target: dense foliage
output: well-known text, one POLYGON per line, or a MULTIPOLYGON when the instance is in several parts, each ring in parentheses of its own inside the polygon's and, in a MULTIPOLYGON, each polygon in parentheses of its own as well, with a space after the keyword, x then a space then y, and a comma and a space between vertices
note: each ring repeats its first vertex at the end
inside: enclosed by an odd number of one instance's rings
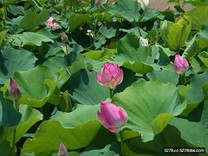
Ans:
MULTIPOLYGON (((128 115, 128 122, 121 128, 121 133, 125 154, 130 156, 145 155, 164 155, 163 147, 205 148, 208 153, 208 31, 208 1, 184 0, 185 4, 191 5, 191 10, 185 10, 178 0, 168 0, 175 3, 175 10, 158 11, 146 5, 143 1, 123 0, 110 1, 105 3, 96 0, 0 0, 0 123, 0 156, 10 156, 14 155, 29 156, 46 156, 57 155, 60 144, 66 147, 70 156, 120 155, 121 151, 120 143, 115 134, 106 129, 100 121, 97 114, 100 109, 100 101, 110 102, 124 109, 128 115), (96 74, 101 72, 102 65, 107 62, 117 64, 121 67, 124 75, 123 80, 113 85, 113 90, 101 85, 97 80, 96 74), (177 73, 174 69, 174 60, 176 53, 188 61, 189 68, 187 64, 183 73, 177 73), (15 89, 11 90, 11 83, 15 89)), ((198 153, 194 155, 207 155, 198 153)), ((182 153, 174 153, 179 156, 182 153)))

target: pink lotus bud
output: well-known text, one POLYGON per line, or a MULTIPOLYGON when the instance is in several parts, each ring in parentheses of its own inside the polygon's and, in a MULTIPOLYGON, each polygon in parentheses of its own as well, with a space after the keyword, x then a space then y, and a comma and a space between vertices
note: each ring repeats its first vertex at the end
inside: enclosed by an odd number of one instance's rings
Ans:
POLYGON ((108 63, 108 62, 104 64, 102 68, 101 74, 96 74, 97 81, 102 85, 108 87, 106 88, 112 89, 116 87, 118 85, 123 81, 123 70, 117 65, 119 64, 108 63))
POLYGON ((68 152, 64 144, 62 142, 59 147, 59 149, 58 156, 68 156, 68 152))
POLYGON ((48 17, 50 18, 46 21, 46 25, 49 27, 52 27, 52 29, 58 29, 59 25, 58 23, 54 22, 54 18, 53 17, 48 17))
POLYGON ((113 103, 101 101, 100 104, 100 111, 98 111, 98 117, 102 123, 104 127, 105 127, 110 131, 114 133, 115 133, 119 132, 121 127, 125 124, 126 124, 128 120, 128 116, 125 110, 122 108, 113 104, 113 103))
POLYGON ((19 99, 21 97, 21 93, 17 84, 16 81, 10 78, 10 91, 9 89, 10 94, 13 99, 19 99))
POLYGON ((174 68, 175 72, 179 74, 183 74, 185 72, 189 69, 189 65, 187 60, 178 54, 175 55, 174 64, 174 68))
POLYGON ((63 43, 67 43, 68 41, 68 37, 65 32, 62 32, 61 35, 61 40, 63 43))
POLYGON ((95 0, 95 4, 98 5, 100 2, 100 0, 95 0))
POLYGON ((49 17, 49 18, 46 22, 47 27, 48 26, 51 26, 53 23, 54 18, 53 17, 49 17))

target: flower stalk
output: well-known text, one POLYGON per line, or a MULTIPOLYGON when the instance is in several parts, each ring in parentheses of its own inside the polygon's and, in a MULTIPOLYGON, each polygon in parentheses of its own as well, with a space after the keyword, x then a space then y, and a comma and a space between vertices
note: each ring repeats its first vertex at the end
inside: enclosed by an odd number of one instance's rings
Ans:
MULTIPOLYGON (((10 95, 13 100, 14 106, 14 108, 18 113, 19 109, 19 105, 17 101, 20 97, 21 99, 21 93, 17 84, 15 80, 10 78, 10 86, 9 91, 10 95)), ((17 155, 16 154, 16 128, 15 126, 13 133, 13 139, 12 144, 13 156, 17 155)))
POLYGON ((113 94, 113 89, 110 89, 110 97, 112 100, 113 94))
POLYGON ((184 73, 180 75, 180 81, 182 85, 186 85, 186 78, 185 73, 184 73))
MULTIPOLYGON (((16 132, 17 134, 16 130, 17 131, 15 126, 13 133, 13 139, 12 144, 13 156, 17 155, 16 154, 16 132)), ((12 101, 14 101, 14 107, 16 111, 19 111, 19 104, 18 104, 16 99, 12 101)))
POLYGON ((117 139, 119 143, 120 141, 121 152, 121 156, 125 156, 124 142, 123 141, 122 133, 120 130, 119 133, 116 133, 117 139))

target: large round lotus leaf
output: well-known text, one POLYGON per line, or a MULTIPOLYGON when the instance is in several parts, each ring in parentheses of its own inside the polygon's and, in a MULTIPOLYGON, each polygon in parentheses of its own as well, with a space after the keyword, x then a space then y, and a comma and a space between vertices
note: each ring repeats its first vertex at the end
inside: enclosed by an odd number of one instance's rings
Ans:
POLYGON ((14 74, 14 78, 19 86, 22 94, 22 96, 19 100, 20 103, 29 105, 35 107, 41 107, 45 104, 52 94, 56 86, 57 82, 57 76, 53 74, 50 69, 44 66, 39 66, 37 67, 27 71, 17 72, 14 74))
POLYGON ((28 139, 25 143, 22 152, 25 153, 30 153, 35 152, 35 156, 51 156, 53 152, 58 152, 59 147, 60 143, 64 143, 67 148, 71 150, 78 149, 87 146, 92 140, 100 129, 100 124, 97 120, 92 120, 84 124, 79 125, 74 128, 64 128, 58 121, 50 120, 42 123, 32 139, 28 139))
POLYGON ((169 83, 165 84, 159 81, 151 81, 147 82, 147 81, 142 80, 134 83, 129 87, 122 92, 113 96, 113 103, 117 104, 124 108, 127 112, 129 118, 128 122, 125 127, 140 133, 143 141, 148 141, 153 140, 155 135, 161 132, 167 125, 173 117, 178 115, 185 109, 186 105, 185 103, 181 104, 178 98, 178 93, 177 89, 174 85, 169 83))
POLYGON ((93 106, 85 105, 80 105, 73 111, 68 113, 59 111, 48 121, 44 121, 39 127, 32 138, 33 139, 27 139, 24 145, 22 152, 25 153, 30 153, 35 152, 35 156, 51 156, 53 153, 58 152, 58 149, 61 142, 70 150, 74 150, 79 149, 85 147, 91 143, 96 143, 99 137, 99 142, 103 142, 107 143, 115 135, 109 131, 103 132, 101 136, 99 131, 103 128, 97 118, 97 112, 100 106, 98 105, 93 106))

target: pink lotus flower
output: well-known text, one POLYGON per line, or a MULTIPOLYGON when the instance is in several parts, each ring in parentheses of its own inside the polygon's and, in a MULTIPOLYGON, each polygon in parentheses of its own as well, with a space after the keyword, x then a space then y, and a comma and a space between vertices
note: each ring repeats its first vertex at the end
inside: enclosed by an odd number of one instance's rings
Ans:
POLYGON ((100 111, 98 111, 98 117, 102 123, 104 127, 105 127, 110 131, 114 133, 115 133, 119 132, 121 127, 128 121, 128 116, 125 110, 122 108, 113 104, 113 103, 101 101, 100 104, 100 111))
POLYGON ((185 72, 189 69, 189 65, 187 60, 178 54, 175 55, 174 64, 174 68, 175 72, 179 74, 183 74, 185 72))
POLYGON ((110 89, 112 89, 116 87, 118 85, 123 81, 123 70, 117 65, 119 64, 108 63, 108 62, 104 64, 102 68, 101 74, 96 74, 97 81, 102 85, 110 89))
POLYGON ((52 29, 58 29, 59 25, 58 23, 54 22, 54 18, 53 17, 48 17, 50 18, 46 21, 46 25, 49 27, 52 27, 52 29))
POLYGON ((68 156, 68 152, 64 144, 62 142, 59 147, 59 149, 58 156, 68 156))
POLYGON ((17 84, 15 80, 11 79, 10 80, 10 90, 9 91, 12 98, 16 100, 17 98, 18 100, 21 96, 21 93, 17 84))

